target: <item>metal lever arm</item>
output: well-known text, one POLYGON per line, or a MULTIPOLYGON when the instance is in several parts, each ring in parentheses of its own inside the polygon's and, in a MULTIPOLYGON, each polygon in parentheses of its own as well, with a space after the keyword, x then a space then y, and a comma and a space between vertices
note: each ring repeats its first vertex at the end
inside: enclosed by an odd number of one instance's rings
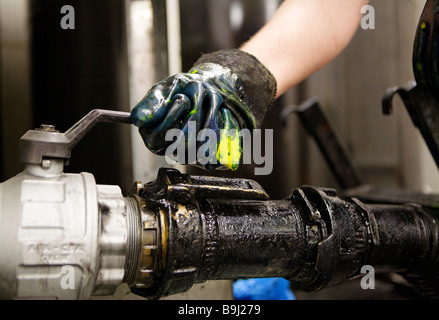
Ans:
POLYGON ((114 111, 110 110, 94 109, 74 125, 70 129, 65 132, 65 136, 69 141, 69 145, 71 149, 98 123, 131 123, 130 113, 126 112, 114 111))
POLYGON ((109 123, 131 123, 130 113, 109 110, 95 109, 88 114, 71 127, 67 132, 61 133, 52 126, 44 125, 34 130, 30 130, 24 134, 20 140, 20 162, 27 164, 41 164, 43 159, 49 158, 64 159, 67 161, 71 155, 71 151, 76 144, 98 123, 102 122, 109 123))

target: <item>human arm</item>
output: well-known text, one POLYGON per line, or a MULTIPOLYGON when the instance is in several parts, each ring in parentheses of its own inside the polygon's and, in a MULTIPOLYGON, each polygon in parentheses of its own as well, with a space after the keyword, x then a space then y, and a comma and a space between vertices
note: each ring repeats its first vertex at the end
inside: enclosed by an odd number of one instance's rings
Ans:
POLYGON ((255 36, 241 46, 240 49, 253 55, 272 72, 277 81, 277 98, 290 88, 296 85, 326 65, 339 55, 348 44, 357 30, 362 15, 361 8, 368 4, 369 0, 285 0, 271 19, 255 36))
MULTIPOLYGON (((256 35, 238 49, 228 49, 202 55, 192 68, 186 73, 174 75, 152 87, 144 98, 132 111, 132 122, 137 126, 147 147, 156 154, 165 155, 173 141, 166 140, 166 134, 173 129, 182 129, 182 142, 186 144, 185 148, 194 150, 204 146, 203 141, 190 141, 188 131, 192 123, 198 133, 203 129, 210 129, 215 132, 217 138, 216 145, 218 151, 229 143, 220 133, 225 130, 259 129, 266 113, 273 104, 274 100, 290 88, 297 84, 335 58, 347 45, 357 29, 361 16, 361 8, 368 0, 286 0, 273 17, 256 35), (190 149, 190 143, 196 143, 195 147, 190 149)), ((204 168, 211 169, 226 167, 233 170, 237 168, 243 147, 241 139, 233 139, 231 153, 210 152, 212 148, 209 148, 209 159, 216 163, 201 164, 204 168)))

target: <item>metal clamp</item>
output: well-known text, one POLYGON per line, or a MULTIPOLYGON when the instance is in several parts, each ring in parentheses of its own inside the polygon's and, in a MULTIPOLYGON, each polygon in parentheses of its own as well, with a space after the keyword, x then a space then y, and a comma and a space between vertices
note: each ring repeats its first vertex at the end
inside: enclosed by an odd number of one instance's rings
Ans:
POLYGON ((204 176, 190 176, 179 172, 178 170, 169 168, 160 168, 156 181, 149 183, 142 189, 140 193, 145 192, 149 193, 141 195, 147 198, 154 199, 164 198, 172 199, 182 204, 188 204, 194 200, 209 199, 231 199, 254 200, 270 200, 268 195, 259 184, 252 180, 232 178, 206 177, 204 176))

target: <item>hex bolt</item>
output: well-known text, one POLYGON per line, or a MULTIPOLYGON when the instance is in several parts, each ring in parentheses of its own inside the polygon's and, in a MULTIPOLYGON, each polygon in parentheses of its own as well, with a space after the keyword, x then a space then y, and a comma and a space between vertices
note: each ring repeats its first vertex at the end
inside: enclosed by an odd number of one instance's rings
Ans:
POLYGON ((53 125, 41 124, 39 128, 37 129, 40 130, 50 132, 58 132, 55 128, 55 126, 53 125))
POLYGON ((43 159, 41 165, 42 168, 45 169, 49 169, 51 165, 51 160, 49 159, 43 159))
POLYGON ((316 225, 312 225, 310 229, 308 230, 310 231, 309 235, 309 239, 313 242, 318 241, 319 239, 319 227, 316 225))

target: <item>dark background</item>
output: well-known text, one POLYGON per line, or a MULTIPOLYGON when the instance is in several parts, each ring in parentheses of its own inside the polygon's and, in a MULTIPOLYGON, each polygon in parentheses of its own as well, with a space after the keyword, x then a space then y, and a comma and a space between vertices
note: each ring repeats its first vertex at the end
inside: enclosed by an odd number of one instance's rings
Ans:
MULTIPOLYGON (((55 125, 58 130, 64 132, 94 108, 129 111, 128 63, 126 37, 125 5, 123 1, 115 0, 74 0, 70 1, 50 0, 31 0, 31 18, 30 16, 32 49, 31 57, 32 73, 32 102, 33 124, 36 128, 42 123, 55 125), (60 27, 61 18, 60 9, 64 4, 72 5, 75 10, 75 30, 65 30, 60 27)), ((77 173, 83 171, 92 172, 99 184, 117 184, 127 189, 132 182, 130 130, 127 125, 99 124, 74 148, 70 162, 64 171, 77 173)))

